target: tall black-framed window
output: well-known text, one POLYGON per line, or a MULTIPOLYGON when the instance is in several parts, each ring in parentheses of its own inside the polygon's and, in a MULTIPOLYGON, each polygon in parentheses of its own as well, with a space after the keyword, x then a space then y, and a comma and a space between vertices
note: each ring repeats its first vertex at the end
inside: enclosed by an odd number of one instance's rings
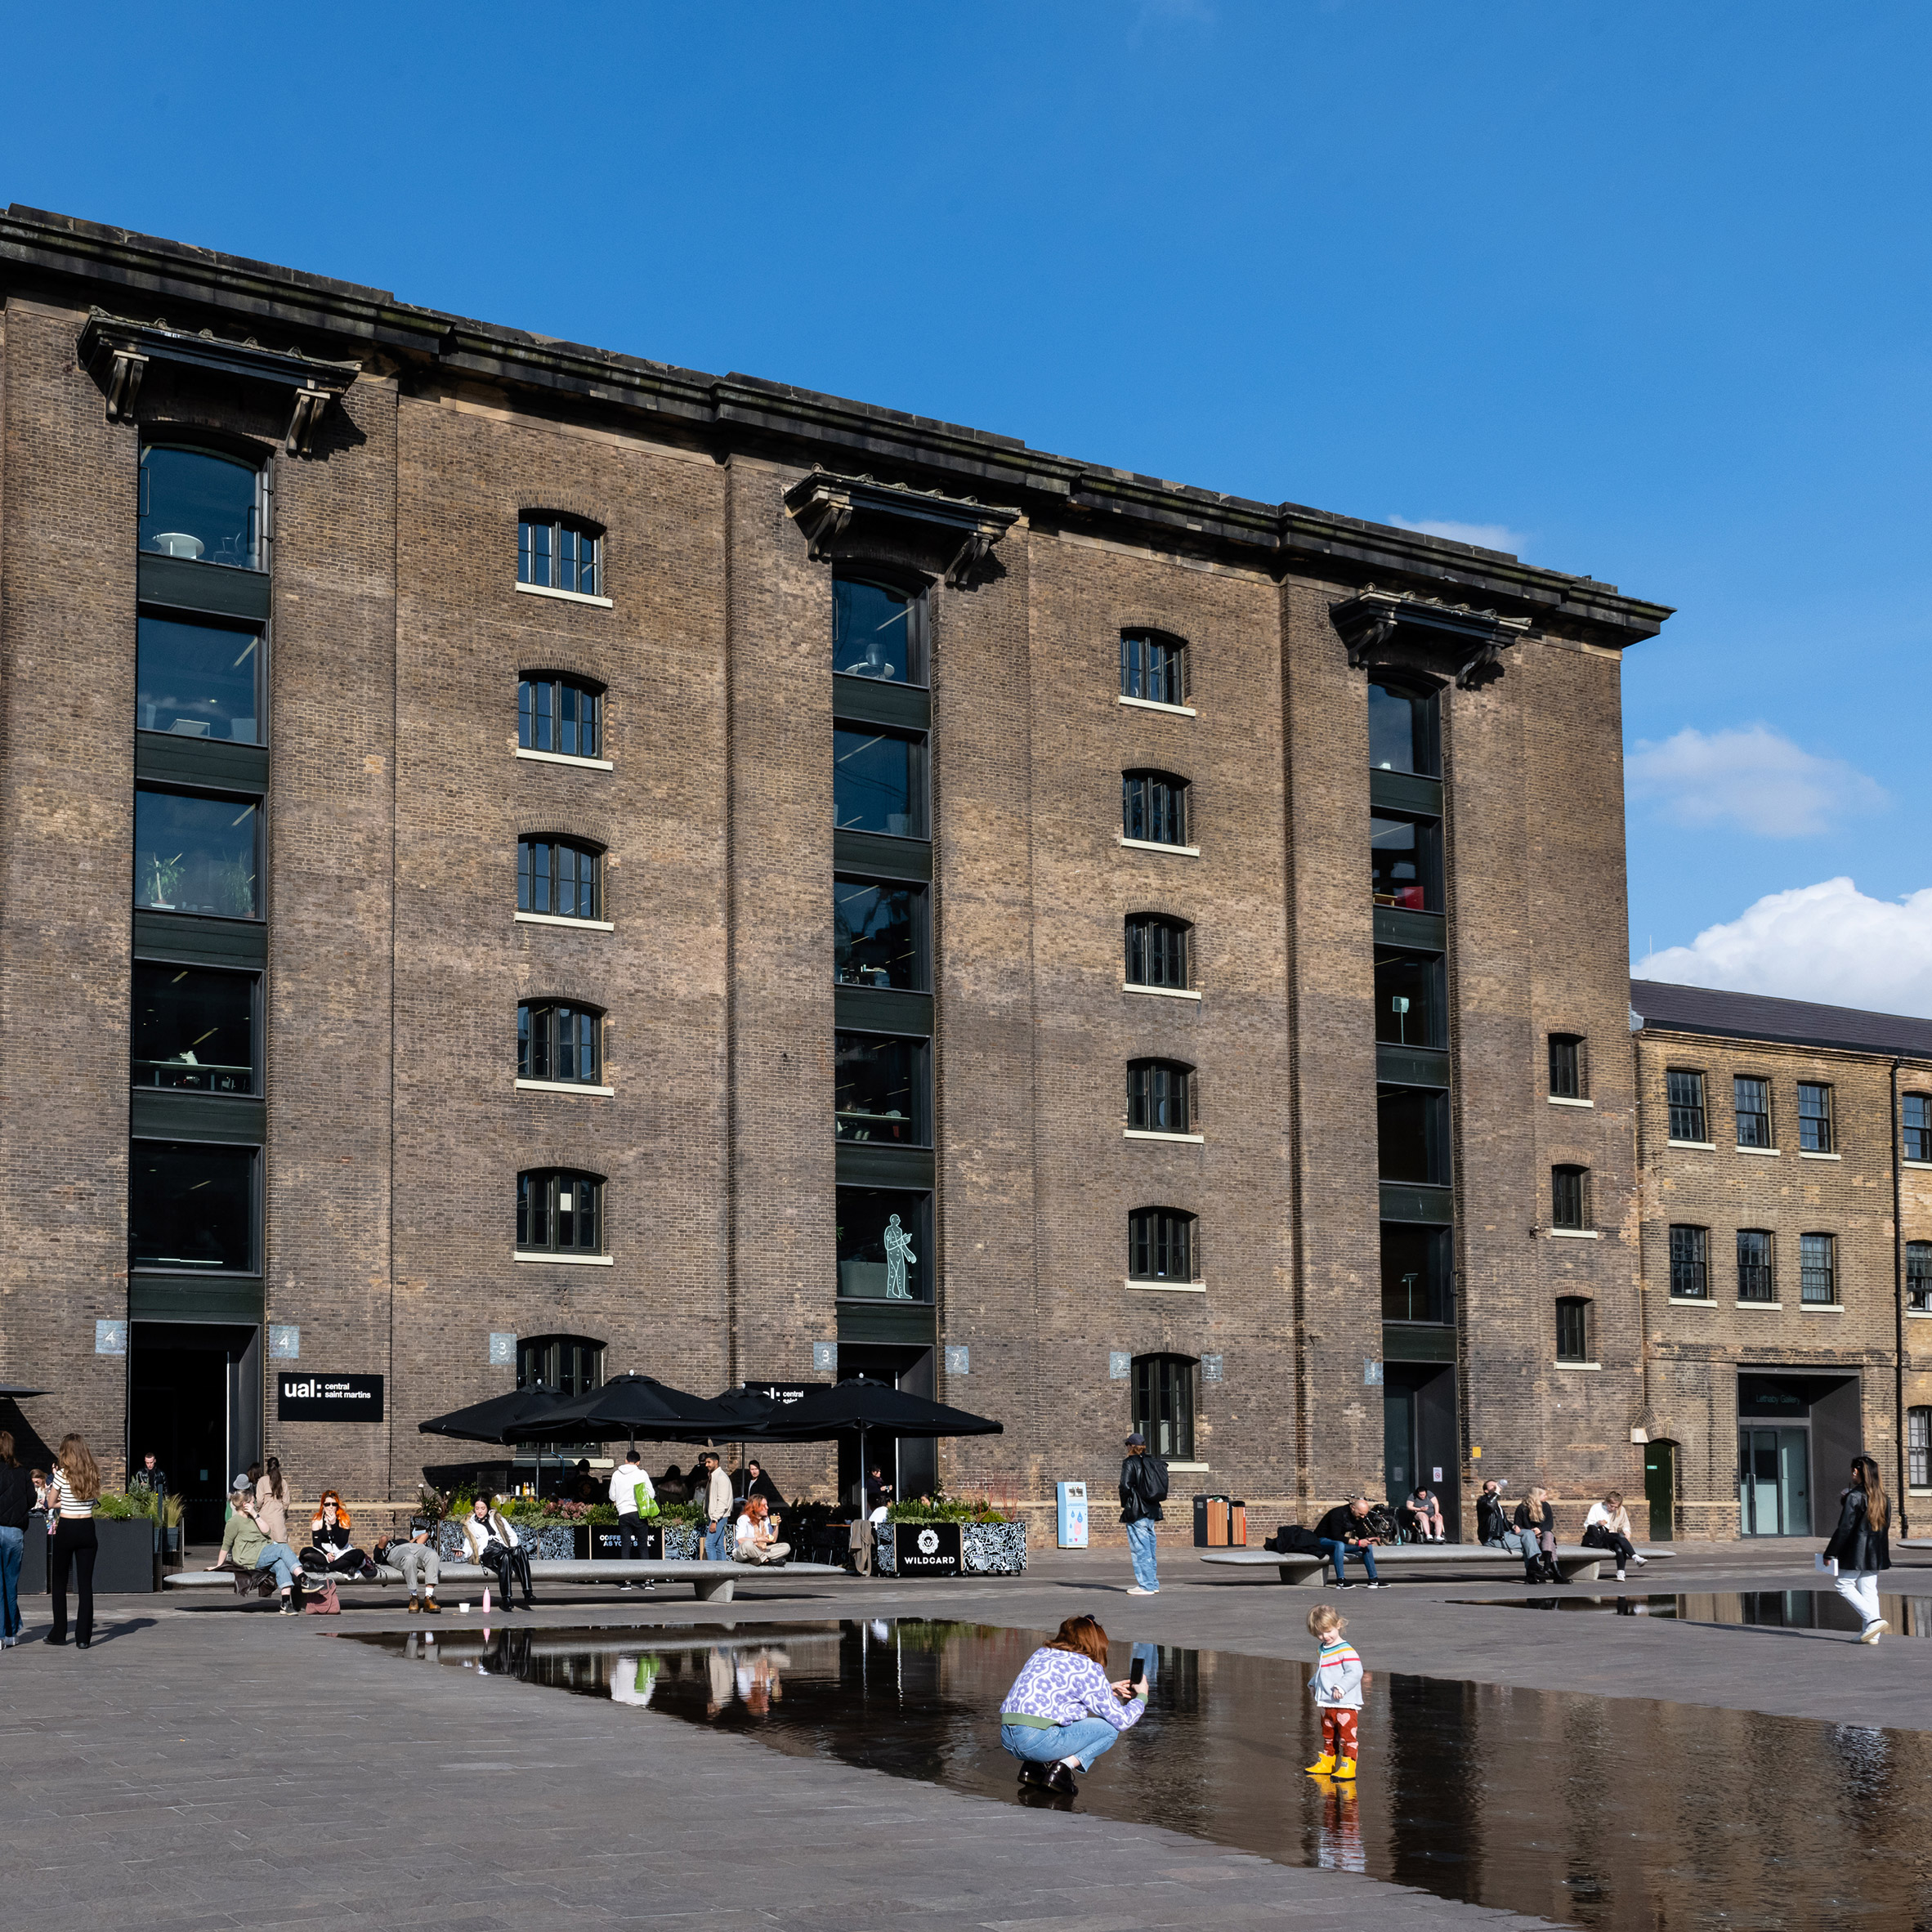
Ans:
POLYGON ((137 907, 244 919, 260 919, 260 800, 235 796, 201 794, 141 785, 136 790, 134 888, 137 907))
POLYGON ((1378 1087, 1378 1178, 1388 1182, 1436 1187, 1450 1185, 1449 1095, 1443 1090, 1387 1085, 1378 1087))
POLYGON ((1774 1241, 1770 1231, 1745 1229, 1738 1231, 1736 1237, 1737 1281, 1737 1298, 1740 1301, 1767 1303, 1775 1301, 1774 1241))
POLYGON ((1797 1085, 1798 1116, 1800 1151, 1827 1153, 1836 1150, 1831 1087, 1827 1084, 1801 1082, 1797 1085))
POLYGON ((1146 1437, 1147 1451, 1165 1460, 1187 1462, 1195 1460, 1195 1384, 1197 1366, 1194 1358, 1173 1354, 1153 1354, 1134 1357, 1132 1363, 1132 1423, 1134 1429, 1146 1437))
POLYGON ((1396 685, 1371 681, 1367 688, 1371 768, 1407 772, 1433 778, 1440 776, 1438 707, 1436 696, 1396 685))
POLYGON ((1123 837, 1156 843, 1184 846, 1189 843, 1189 786, 1187 780, 1168 773, 1149 771, 1131 771, 1122 774, 1123 837))
POLYGON ((129 1263, 134 1268, 188 1272, 200 1274, 253 1275, 259 1272, 259 1149, 252 1146, 136 1139, 130 1147, 129 1263))
POLYGON ((519 519, 518 583, 592 597, 605 595, 602 564, 603 533, 600 528, 581 519, 539 511, 525 511, 519 519))
POLYGON ((834 1119, 837 1139, 904 1146, 930 1146, 928 1041, 919 1038, 840 1031, 834 1035, 834 1119))
POLYGON ((592 1393, 602 1385, 605 1343, 590 1338, 566 1333, 519 1337, 517 1348, 518 1389, 543 1389, 566 1397, 592 1393))
POLYGON ((1710 1299, 1708 1268, 1708 1231, 1704 1227, 1685 1224, 1672 1224, 1669 1230, 1670 1277, 1670 1292, 1673 1299, 1701 1300, 1710 1299))
POLYGON ((1901 1096, 1903 1159, 1932 1164, 1932 1094, 1907 1093, 1901 1096))
POLYGON ((258 628, 142 614, 137 619, 136 728, 141 731, 214 741, 257 744, 264 740, 262 635, 258 628))
POLYGON ((833 579, 833 665, 837 673, 923 686, 928 682, 926 640, 927 602, 924 593, 841 570, 833 579))
POLYGON ((1380 1228, 1381 1319, 1385 1322, 1444 1325, 1453 1322, 1453 1231, 1449 1226, 1384 1221, 1380 1228))
POLYGON ((1932 1313, 1932 1241, 1914 1241, 1906 1244, 1906 1290, 1907 1307, 1916 1312, 1932 1313))
POLYGON ((922 736, 841 725, 834 731, 834 798, 835 829, 924 839, 927 835, 926 741, 922 736))
POLYGON ((602 688, 584 679, 533 673, 519 680, 519 748, 562 756, 595 758, 602 758, 602 688))
POLYGON ((138 547, 141 551, 251 570, 266 567, 261 539, 265 475, 257 465, 205 449, 163 444, 144 445, 140 461, 138 547))
POLYGON ((1574 1231, 1585 1231, 1590 1228, 1590 1171, 1585 1167, 1572 1165, 1557 1165, 1551 1169, 1551 1201, 1552 1227, 1574 1231))
POLYGON ((533 1001, 520 1003, 517 1012, 517 1079, 596 1085, 601 1076, 602 1013, 597 1010, 574 1002, 533 1001))
POLYGON ((598 1255, 604 1252, 604 1182, 601 1177, 575 1170, 543 1169, 525 1171, 517 1176, 516 1246, 519 1253, 598 1255))
POLYGON ((1188 987, 1191 928, 1184 922, 1155 914, 1129 915, 1125 923, 1125 980, 1129 984, 1183 990, 1188 987))
POLYGON ((869 880, 841 874, 834 882, 834 981, 836 984, 924 992, 929 990, 929 902, 926 887, 898 881, 869 880))
POLYGON ((1177 1134, 1192 1132, 1193 1071, 1187 1064, 1166 1060, 1142 1059, 1129 1062, 1127 1069, 1127 1120, 1129 1127, 1137 1131, 1177 1134))
POLYGON ((1800 1299, 1803 1304, 1830 1306, 1836 1304, 1839 1292, 1836 1259, 1836 1237, 1830 1233, 1809 1232, 1800 1236, 1800 1299))
POLYGON ((1132 699, 1181 707, 1187 703, 1187 646, 1183 640, 1156 630, 1123 631, 1120 639, 1120 695, 1132 699))
POLYGON ((1591 1361, 1590 1302, 1583 1297, 1562 1297, 1556 1302, 1556 1360, 1567 1362, 1586 1362, 1591 1361))
POLYGON ((1737 1146, 1742 1147, 1769 1149, 1773 1147, 1770 1081, 1764 1078, 1736 1076, 1733 1081, 1737 1146))
POLYGON ((1129 1278, 1138 1280, 1192 1281, 1197 1279, 1201 1262, 1196 1218, 1185 1211, 1161 1206, 1134 1210, 1129 1218, 1129 1278))
POLYGON ((1932 1407, 1916 1407, 1908 1409, 1907 1434, 1908 1486, 1915 1490, 1932 1487, 1932 1407))
POLYGON ((132 1085, 169 1091, 255 1095, 262 1091, 257 1057, 259 974, 136 959, 132 974, 133 1024, 132 1085))
POLYGON ((1588 1072, 1586 1044, 1584 1036, 1567 1033, 1551 1033, 1548 1039, 1549 1093, 1554 1098, 1581 1099, 1588 1098, 1588 1072))
POLYGON ((1700 1071, 1673 1069, 1666 1071, 1666 1091, 1669 1116, 1668 1138, 1671 1140, 1706 1144, 1709 1140, 1704 1076, 1700 1071))
POLYGON ((1439 824, 1435 820, 1414 819, 1377 812, 1371 814, 1371 866, 1372 900, 1377 905, 1410 910, 1439 912, 1442 910, 1441 877, 1439 824))
POLYGON ((1375 953, 1375 1037, 1379 1043, 1440 1049, 1447 1046, 1444 956, 1378 946, 1375 953))
POLYGON ((930 1302, 930 1195, 913 1190, 840 1186, 836 1188, 835 1248, 839 1295, 841 1299, 930 1302))
POLYGON ((517 910, 568 919, 600 920, 604 917, 602 888, 602 853, 595 847, 579 842, 542 837, 527 837, 519 839, 517 852, 517 910))

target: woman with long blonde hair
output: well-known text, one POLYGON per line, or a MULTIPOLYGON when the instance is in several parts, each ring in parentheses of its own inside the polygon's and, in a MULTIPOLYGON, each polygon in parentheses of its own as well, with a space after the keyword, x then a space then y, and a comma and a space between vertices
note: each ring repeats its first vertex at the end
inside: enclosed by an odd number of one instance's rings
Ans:
POLYGON ((48 1572, 53 1623, 46 1641, 58 1647, 67 1642, 66 1594, 70 1569, 76 1575, 78 1599, 75 1631, 76 1648, 84 1650, 91 1647, 93 1618, 93 1576, 98 1543, 92 1512, 101 1493, 100 1469, 83 1438, 75 1432, 62 1438, 47 1498, 49 1532, 48 1572))
POLYGON ((1879 1463, 1863 1452, 1851 1460, 1851 1484, 1841 1494, 1840 1521, 1823 1553, 1836 1572, 1836 1590, 1858 1611, 1863 1625, 1860 1642, 1874 1645, 1891 1626, 1880 1613, 1878 1573, 1889 1568, 1889 1506, 1879 1463))

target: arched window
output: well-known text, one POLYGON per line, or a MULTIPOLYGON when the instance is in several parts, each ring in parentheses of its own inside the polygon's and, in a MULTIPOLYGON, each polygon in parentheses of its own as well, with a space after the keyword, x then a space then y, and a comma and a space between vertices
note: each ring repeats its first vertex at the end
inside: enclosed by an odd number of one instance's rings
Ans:
POLYGON ((883 582, 840 572, 834 579, 834 668, 837 673, 919 685, 927 683, 924 596, 883 582))
POLYGON ((1134 1210, 1129 1217, 1129 1279, 1191 1283, 1197 1278, 1200 1264, 1196 1218, 1185 1211, 1164 1207, 1148 1207, 1134 1210))
POLYGON ((542 1389, 566 1396, 588 1394, 602 1386, 604 1343, 579 1335, 554 1334, 519 1338, 517 1344, 517 1388, 542 1389))
POLYGON ((1179 990, 1186 989, 1189 982, 1190 928, 1185 922, 1157 915, 1130 915, 1125 923, 1125 978, 1128 984, 1179 990))
POLYGON ((560 757, 602 758, 602 688, 585 680, 533 672, 519 681, 519 748, 560 757))
POLYGON ((145 552, 248 570, 264 568, 261 540, 262 471, 254 464, 200 449, 151 444, 143 448, 140 459, 139 548, 145 552))
POLYGON ((1130 841, 1183 847, 1188 843, 1188 781, 1165 772, 1142 771, 1123 773, 1123 837, 1130 841))
POLYGON ((1551 1169, 1552 1227, 1572 1232, 1587 1232, 1590 1228, 1591 1210, 1589 1169, 1580 1165, 1559 1165, 1551 1169))
POLYGON ((520 911, 551 917, 588 920, 602 919, 601 852, 585 843, 540 837, 524 837, 518 843, 517 908, 520 911))
POLYGON ((1587 1062, 1584 1036, 1574 1034, 1551 1033, 1548 1037, 1549 1095, 1554 1098, 1584 1099, 1588 1097, 1587 1062))
POLYGON ((530 509, 519 517, 518 584, 588 597, 604 595, 602 561, 602 533, 598 527, 578 518, 530 509))
POLYGON ((603 1254, 603 1182, 601 1177, 570 1170, 544 1169, 520 1173, 517 1181, 516 1247, 519 1254, 596 1255, 603 1254))
POLYGON ((1586 1362, 1591 1360, 1590 1302, 1584 1297, 1563 1297, 1556 1303, 1556 1359, 1560 1362, 1586 1362))
POLYGON ((1127 1120, 1129 1129, 1143 1132, 1185 1134, 1192 1132, 1192 1070, 1183 1063, 1156 1059, 1129 1061, 1127 1071, 1127 1120))
POLYGON ((546 1002, 520 1003, 517 1016, 517 1080, 542 1082, 597 1085, 601 1074, 602 1016, 597 1010, 575 1003, 546 1002))
POLYGON ((1187 646, 1183 640, 1156 630, 1123 631, 1120 642, 1121 695, 1132 700, 1180 707, 1187 703, 1187 646))
POLYGON ((1152 1354, 1133 1358, 1132 1416, 1134 1429, 1145 1435, 1149 1451, 1165 1460, 1186 1462, 1194 1460, 1195 1380, 1198 1365, 1194 1358, 1171 1354, 1152 1354))

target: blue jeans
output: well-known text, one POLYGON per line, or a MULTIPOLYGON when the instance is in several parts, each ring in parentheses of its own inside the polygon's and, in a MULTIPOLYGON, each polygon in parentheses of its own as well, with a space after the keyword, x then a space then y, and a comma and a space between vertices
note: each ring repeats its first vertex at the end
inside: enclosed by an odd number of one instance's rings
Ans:
POLYGON ((1070 1757, 1076 1758, 1083 1771, 1090 1769, 1094 1760, 1115 1744, 1121 1733, 1102 1718, 1082 1719, 1071 1724, 1049 1729, 1003 1723, 1001 1732, 1002 1745, 1010 1754, 1024 1761, 1048 1764, 1070 1757))
POLYGON ((18 1603, 18 1585, 24 1554, 24 1532, 16 1527, 0 1527, 0 1636, 12 1638, 19 1635, 23 1626, 18 1603))
POLYGON ((275 1571, 279 1585, 285 1590, 293 1584, 300 1567, 296 1554, 288 1545, 270 1541, 258 1555, 254 1568, 258 1570, 271 1568, 275 1571))
POLYGON ((1335 1572, 1335 1581, 1339 1585, 1345 1581, 1345 1559, 1352 1553, 1364 1566, 1370 1581, 1378 1580, 1372 1547, 1366 1545, 1352 1545, 1339 1540, 1322 1539, 1321 1546, 1326 1559, 1332 1563, 1335 1572))
POLYGON ((725 1561, 730 1554, 732 1538, 732 1525, 730 1517, 719 1518, 715 1526, 707 1526, 704 1538, 704 1554, 706 1560, 725 1561))
POLYGON ((1142 1589, 1154 1592, 1159 1589, 1156 1566, 1156 1545, 1155 1524, 1151 1521, 1142 1520, 1125 1524, 1125 1527, 1136 1583, 1142 1589))

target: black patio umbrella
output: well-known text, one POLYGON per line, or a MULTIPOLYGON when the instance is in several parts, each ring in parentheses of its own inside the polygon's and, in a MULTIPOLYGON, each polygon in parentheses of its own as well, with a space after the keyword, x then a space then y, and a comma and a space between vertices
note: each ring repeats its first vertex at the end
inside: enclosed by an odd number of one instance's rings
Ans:
MULTIPOLYGON (((512 1423, 539 1420, 566 1399, 553 1390, 536 1387, 512 1390, 419 1424, 419 1432, 474 1442, 502 1445, 508 1440, 504 1432, 512 1423)), ((539 1447, 536 1484, 540 1492, 541 1451, 539 1447)))
POLYGON ((0 1384, 0 1398, 20 1399, 34 1398, 47 1393, 46 1389, 25 1386, 0 1384))
POLYGON ((667 1385, 650 1376, 633 1373, 617 1376, 589 1393, 565 1399, 543 1415, 507 1425, 503 1439, 510 1442, 566 1439, 611 1440, 618 1438, 682 1440, 720 1434, 741 1424, 722 1405, 667 1385))
POLYGON ((51 1469, 53 1452, 17 1407, 16 1402, 48 1393, 38 1388, 0 1384, 0 1429, 13 1435, 16 1459, 30 1466, 51 1469))

